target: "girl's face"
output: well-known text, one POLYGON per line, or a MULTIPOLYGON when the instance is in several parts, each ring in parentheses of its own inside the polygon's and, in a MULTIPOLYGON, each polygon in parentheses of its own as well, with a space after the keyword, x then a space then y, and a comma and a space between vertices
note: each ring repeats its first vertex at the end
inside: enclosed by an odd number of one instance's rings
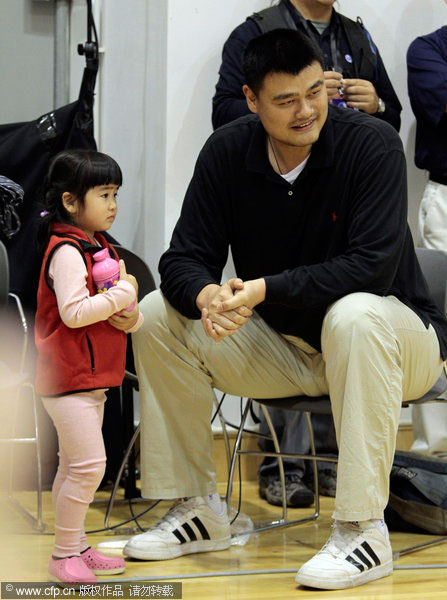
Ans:
POLYGON ((113 184, 106 184, 108 185, 96 186, 89 189, 85 195, 84 206, 80 206, 79 202, 75 201, 75 211, 72 215, 73 219, 77 226, 85 232, 89 237, 93 238, 95 232, 108 230, 114 221, 117 211, 117 198, 118 186, 113 184))

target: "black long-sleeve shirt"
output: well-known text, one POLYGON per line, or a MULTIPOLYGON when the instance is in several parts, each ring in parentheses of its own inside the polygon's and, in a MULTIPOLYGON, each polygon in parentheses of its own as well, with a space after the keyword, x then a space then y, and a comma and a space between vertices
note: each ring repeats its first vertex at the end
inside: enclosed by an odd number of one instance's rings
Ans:
POLYGON ((278 332, 299 336, 319 350, 322 323, 327 307, 334 301, 350 293, 363 291, 381 295, 395 295, 418 313, 427 326, 430 321, 436 329, 444 357, 447 349, 447 322, 431 300, 417 260, 406 220, 407 198, 405 158, 399 136, 391 126, 370 116, 340 108, 329 107, 329 115, 304 169, 292 186, 272 169, 266 152, 266 132, 256 115, 243 117, 217 130, 209 139, 200 153, 169 248, 160 260, 161 290, 171 304, 188 318, 197 319, 201 317, 195 303, 198 293, 209 283, 219 284, 230 246, 237 275, 244 280, 264 277, 266 282, 266 300, 255 309, 278 332))
MULTIPOLYGON (((244 22, 233 31, 224 45, 220 70, 212 107, 212 121, 214 129, 250 112, 241 88, 245 82, 242 67, 242 56, 247 43, 253 38, 261 34, 259 28, 254 19, 249 18, 244 22)), ((322 50, 327 67, 334 64, 331 53, 330 35, 332 30, 337 42, 337 49, 343 61, 343 69, 345 78, 358 78, 370 80, 374 86, 378 95, 385 103, 385 112, 375 114, 374 116, 391 124, 398 132, 400 128, 400 115, 402 108, 388 75, 378 50, 370 38, 370 43, 374 51, 376 62, 372 79, 365 75, 365 63, 357 65, 352 62, 352 52, 345 32, 340 22, 337 12, 333 9, 330 24, 323 34, 319 35, 309 20, 307 25, 315 31, 314 37, 322 50)), ((307 34, 295 9, 290 3, 285 2, 298 31, 307 34)))

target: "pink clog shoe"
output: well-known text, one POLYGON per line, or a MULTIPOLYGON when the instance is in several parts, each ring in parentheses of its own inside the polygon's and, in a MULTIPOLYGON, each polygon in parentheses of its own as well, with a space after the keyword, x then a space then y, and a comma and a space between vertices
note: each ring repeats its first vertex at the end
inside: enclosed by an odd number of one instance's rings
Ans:
POLYGON ((81 558, 86 566, 91 570, 91 572, 97 575, 110 575, 123 573, 125 570, 125 560, 120 557, 112 557, 104 555, 92 547, 88 547, 85 551, 81 552, 81 558))
POLYGON ((97 582, 97 578, 81 558, 80 556, 72 556, 64 558, 56 559, 51 556, 49 563, 48 572, 54 580, 65 583, 93 584, 97 582))

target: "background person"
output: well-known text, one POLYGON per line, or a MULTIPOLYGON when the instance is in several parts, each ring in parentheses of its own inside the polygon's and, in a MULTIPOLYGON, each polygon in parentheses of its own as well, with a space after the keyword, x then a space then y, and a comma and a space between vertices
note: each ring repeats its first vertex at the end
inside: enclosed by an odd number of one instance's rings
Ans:
POLYGON ((270 28, 283 27, 294 28, 313 39, 319 45, 324 57, 324 73, 329 101, 336 97, 340 89, 343 89, 343 97, 347 104, 388 122, 399 132, 400 126, 400 115, 402 108, 387 73, 378 49, 370 35, 360 22, 356 22, 337 12, 333 7, 335 0, 281 0, 278 4, 249 17, 231 33, 223 48, 222 59, 216 90, 213 100, 212 120, 214 129, 249 112, 242 88, 244 81, 242 66, 242 56, 247 42, 270 28))
MULTIPOLYGON (((412 109, 416 118, 416 136, 415 159, 416 166, 428 172, 428 179, 421 202, 419 212, 419 232, 422 246, 447 252, 447 25, 429 34, 416 38, 409 47, 407 54, 408 82, 408 91, 412 109)), ((413 426, 415 441, 411 450, 447 457, 447 405, 437 403, 412 407, 413 426)))

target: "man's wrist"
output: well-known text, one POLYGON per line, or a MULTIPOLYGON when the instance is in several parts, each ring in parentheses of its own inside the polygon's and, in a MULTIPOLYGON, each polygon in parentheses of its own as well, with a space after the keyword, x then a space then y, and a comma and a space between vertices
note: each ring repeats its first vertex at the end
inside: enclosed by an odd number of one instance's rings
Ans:
POLYGON ((210 302, 216 293, 221 287, 217 284, 208 284, 200 291, 196 298, 196 306, 200 312, 204 308, 209 306, 210 302))
POLYGON ((254 294, 256 301, 256 305, 264 301, 266 296, 266 286, 265 279, 263 278, 258 278, 260 279, 252 280, 252 282, 254 286, 254 294))

